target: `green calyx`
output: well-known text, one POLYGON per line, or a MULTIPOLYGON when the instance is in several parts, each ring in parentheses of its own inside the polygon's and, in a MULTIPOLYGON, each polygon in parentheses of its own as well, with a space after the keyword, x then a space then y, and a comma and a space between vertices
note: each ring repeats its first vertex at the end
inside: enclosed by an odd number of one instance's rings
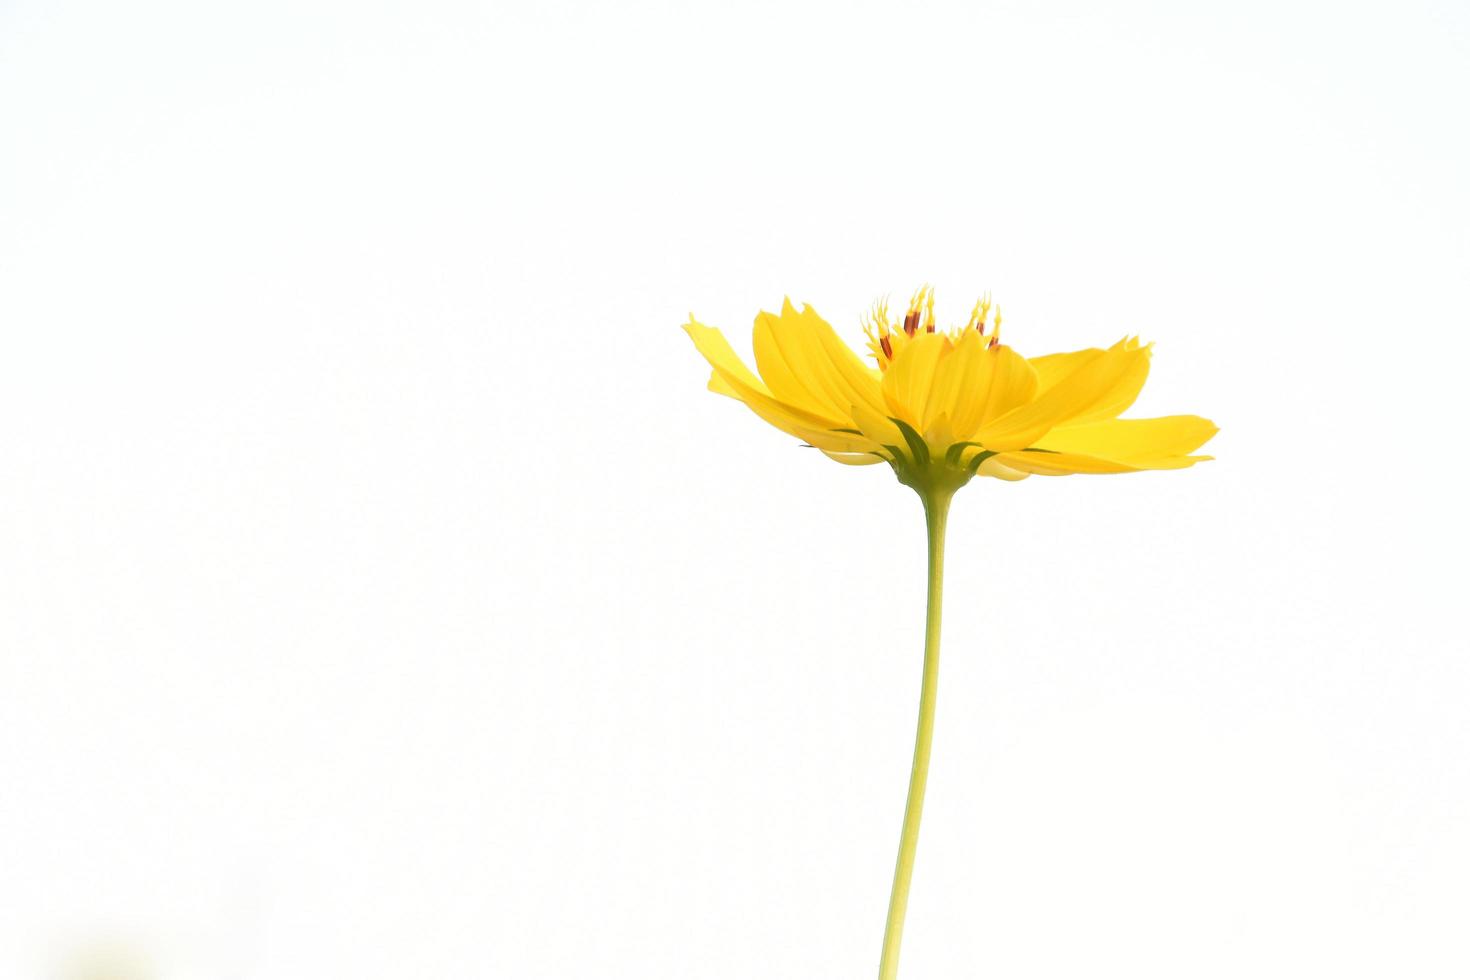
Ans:
POLYGON ((942 458, 935 456, 921 434, 906 422, 893 417, 892 421, 904 437, 907 453, 895 446, 886 447, 892 454, 889 461, 900 482, 914 489, 922 497, 949 496, 970 481, 976 474, 980 465, 995 453, 974 442, 963 442, 950 445, 942 458), (964 450, 972 447, 982 450, 968 461, 962 461, 964 450))

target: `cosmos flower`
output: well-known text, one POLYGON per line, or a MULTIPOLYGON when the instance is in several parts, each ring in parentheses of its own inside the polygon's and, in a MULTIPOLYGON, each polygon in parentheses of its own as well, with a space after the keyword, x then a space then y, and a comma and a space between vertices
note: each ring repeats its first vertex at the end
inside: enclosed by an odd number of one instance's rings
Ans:
POLYGON ((936 329, 931 288, 916 291, 900 324, 891 324, 885 303, 876 304, 865 324, 873 365, 866 364, 809 305, 798 311, 788 298, 779 314, 761 313, 755 320, 754 349, 759 378, 744 366, 719 331, 691 319, 685 328, 713 369, 709 389, 739 400, 767 422, 817 448, 836 461, 856 465, 889 463, 904 483, 962 484, 975 475, 1018 481, 1030 475, 1104 474, 1187 467, 1209 457, 1190 455, 1218 431, 1210 421, 1191 414, 1142 419, 1119 419, 1140 393, 1149 370, 1150 347, 1128 337, 1108 347, 1025 358, 1000 339, 1001 316, 986 298, 977 303, 966 325, 948 330, 936 329))
POLYGON ((1211 457, 1192 454, 1218 431, 1211 421, 1191 414, 1127 420, 1119 417, 1137 398, 1148 376, 1151 348, 1127 337, 1109 346, 1026 358, 1001 341, 1001 314, 986 297, 977 303, 963 327, 936 329, 932 288, 915 292, 900 323, 891 322, 886 303, 877 303, 864 323, 872 365, 865 363, 814 310, 784 301, 780 314, 762 313, 755 320, 753 345, 758 376, 744 365, 719 331, 691 319, 684 327, 712 368, 709 389, 741 401, 760 418, 838 461, 849 465, 889 464, 900 481, 916 490, 924 505, 928 539, 928 591, 923 673, 913 763, 881 955, 879 980, 895 980, 929 768, 937 687, 945 532, 952 495, 976 475, 1017 482, 1033 475, 1107 474, 1184 468, 1211 457))

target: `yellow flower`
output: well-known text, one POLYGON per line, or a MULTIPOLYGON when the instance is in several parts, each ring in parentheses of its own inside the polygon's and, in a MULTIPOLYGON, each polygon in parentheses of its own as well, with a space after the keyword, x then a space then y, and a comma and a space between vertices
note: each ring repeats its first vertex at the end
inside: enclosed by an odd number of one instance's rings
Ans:
POLYGON ((927 782, 934 724, 941 623, 943 563, 947 517, 953 493, 977 474, 1015 481, 1034 474, 1112 473, 1181 468, 1211 457, 1190 455, 1218 431, 1212 422, 1190 414, 1137 420, 1117 417, 1134 403, 1147 377, 1151 349, 1128 337, 1105 349, 1094 348, 1027 359, 1000 341, 1000 314, 986 298, 977 303, 963 328, 936 330, 931 288, 915 292, 900 323, 890 323, 885 303, 876 304, 864 324, 875 366, 869 366, 808 306, 799 311, 787 299, 779 314, 762 313, 755 320, 754 349, 759 378, 740 361, 719 331, 691 319, 685 329, 714 369, 708 387, 741 401, 767 422, 846 464, 890 463, 900 481, 916 489, 924 505, 928 542, 928 585, 923 674, 913 763, 880 960, 879 980, 895 980, 927 782))
POLYGON ((1117 418, 1135 401, 1148 375, 1150 348, 1129 337, 1110 346, 1026 359, 1000 340, 1000 315, 987 298, 978 302, 965 326, 936 331, 931 288, 915 292, 901 323, 890 323, 885 303, 877 303, 864 324, 875 366, 867 365, 809 305, 798 310, 786 299, 779 314, 761 313, 754 322, 754 351, 759 378, 743 364, 718 330, 691 319, 685 328, 713 369, 709 389, 741 401, 767 422, 815 447, 836 461, 854 465, 888 462, 902 481, 920 490, 957 488, 976 474, 1016 481, 1031 475, 1098 474, 1181 468, 1212 457, 1190 455, 1218 431, 1212 422, 1191 414, 1142 419, 1117 418))

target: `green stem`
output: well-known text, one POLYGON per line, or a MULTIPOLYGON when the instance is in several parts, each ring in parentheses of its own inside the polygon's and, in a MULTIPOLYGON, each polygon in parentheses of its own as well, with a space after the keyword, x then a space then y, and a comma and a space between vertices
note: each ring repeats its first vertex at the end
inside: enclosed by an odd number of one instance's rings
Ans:
POLYGON ((928 575, 926 633, 920 703, 911 775, 883 943, 879 980, 896 980, 902 934, 917 846, 931 751, 939 663, 944 543, 947 518, 952 492, 931 491, 921 494, 924 503, 928 536, 928 575))

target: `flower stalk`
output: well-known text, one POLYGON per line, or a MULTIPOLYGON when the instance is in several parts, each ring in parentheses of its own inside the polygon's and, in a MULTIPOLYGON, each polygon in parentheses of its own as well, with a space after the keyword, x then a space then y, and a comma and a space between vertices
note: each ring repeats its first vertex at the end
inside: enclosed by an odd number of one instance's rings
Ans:
POLYGON ((926 628, 920 702, 912 767, 881 954, 879 980, 896 980, 903 929, 916 854, 931 753, 937 691, 941 628, 944 546, 948 513, 954 490, 947 488, 930 488, 919 492, 925 509, 928 544, 926 628))

